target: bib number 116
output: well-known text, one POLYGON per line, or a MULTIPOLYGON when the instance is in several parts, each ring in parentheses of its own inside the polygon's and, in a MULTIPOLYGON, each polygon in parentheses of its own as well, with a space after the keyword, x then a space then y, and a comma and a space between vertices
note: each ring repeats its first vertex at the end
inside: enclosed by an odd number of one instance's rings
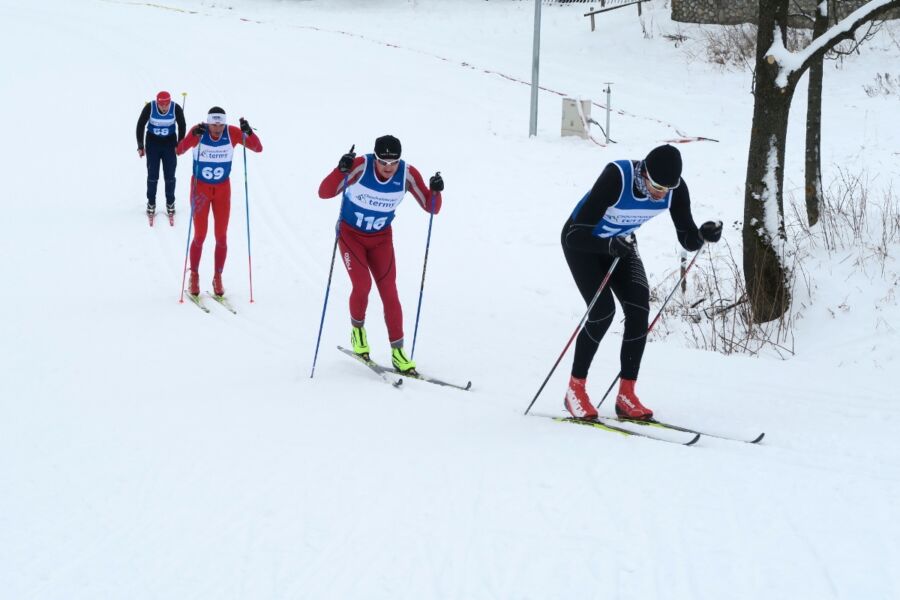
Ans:
POLYGON ((367 231, 376 230, 381 230, 385 225, 387 221, 387 216, 377 218, 370 216, 366 216, 362 213, 356 211, 353 215, 357 217, 356 227, 367 231))

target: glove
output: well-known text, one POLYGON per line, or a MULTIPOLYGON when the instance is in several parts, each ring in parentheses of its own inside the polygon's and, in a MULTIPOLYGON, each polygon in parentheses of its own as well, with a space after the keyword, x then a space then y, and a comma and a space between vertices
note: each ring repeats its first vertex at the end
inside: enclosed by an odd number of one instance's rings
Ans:
POLYGON ((143 158, 145 155, 145 150, 142 148, 138 148, 138 151, 137 149, 140 158, 143 158))
POLYGON ((203 136, 207 132, 207 127, 205 123, 200 123, 195 126, 191 131, 192 135, 199 137, 203 136))
POLYGON ((252 135, 253 131, 247 120, 242 117, 239 120, 240 128, 243 133, 248 136, 252 135))
POLYGON ((442 192, 444 189, 444 182, 440 173, 441 172, 436 172, 435 175, 430 178, 429 183, 429 187, 430 191, 435 192, 442 192))
POLYGON ((722 221, 707 221, 700 226, 699 231, 699 235, 704 242, 710 242, 714 243, 720 240, 722 233, 723 225, 722 221))
POLYGON ((343 155, 340 159, 338 165, 338 170, 342 173, 347 173, 351 170, 356 156, 354 151, 355 147, 355 143, 351 148, 349 152, 343 155))
POLYGON ((609 238, 608 254, 614 257, 625 258, 636 252, 636 238, 630 234, 629 235, 622 237, 617 236, 609 238))

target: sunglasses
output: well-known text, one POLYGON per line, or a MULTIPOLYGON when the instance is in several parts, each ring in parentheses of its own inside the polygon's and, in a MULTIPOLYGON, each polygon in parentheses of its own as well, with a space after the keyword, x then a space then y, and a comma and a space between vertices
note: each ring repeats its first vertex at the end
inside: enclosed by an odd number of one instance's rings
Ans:
POLYGON ((382 166, 386 167, 389 166, 399 163, 400 159, 385 159, 377 158, 376 156, 377 163, 382 166))
POLYGON ((654 182, 649 173, 645 168, 644 174, 649 185, 653 190, 662 193, 668 192, 671 189, 675 189, 680 185, 680 181, 675 185, 670 187, 661 185, 654 182))

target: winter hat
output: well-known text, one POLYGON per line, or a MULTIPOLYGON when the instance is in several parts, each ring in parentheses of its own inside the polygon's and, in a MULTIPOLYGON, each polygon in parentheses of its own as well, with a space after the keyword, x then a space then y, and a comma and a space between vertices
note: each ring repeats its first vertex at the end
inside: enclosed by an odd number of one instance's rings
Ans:
POLYGON ((644 161, 645 168, 648 176, 654 183, 669 188, 676 188, 680 183, 682 168, 682 159, 679 150, 671 145, 666 144, 655 148, 648 154, 644 161))
POLYGON ((156 96, 156 103, 167 103, 171 101, 171 97, 169 92, 165 91, 160 91, 156 96))
POLYGON ((210 108, 208 114, 206 122, 208 124, 219 124, 223 125, 227 124, 227 119, 225 111, 221 107, 215 106, 210 108))
POLYGON ((391 135, 386 135, 376 139, 374 150, 376 157, 385 160, 395 160, 400 158, 401 154, 401 142, 395 137, 391 135))

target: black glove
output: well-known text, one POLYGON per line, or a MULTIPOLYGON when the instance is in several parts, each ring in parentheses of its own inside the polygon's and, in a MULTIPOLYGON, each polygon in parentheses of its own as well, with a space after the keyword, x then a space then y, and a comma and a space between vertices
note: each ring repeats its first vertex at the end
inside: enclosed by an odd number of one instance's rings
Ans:
POLYGON ((253 131, 246 119, 240 117, 239 122, 241 131, 247 136, 252 135, 253 131))
POLYGON ((612 257, 625 258, 636 252, 636 238, 630 234, 629 235, 622 237, 617 236, 608 238, 609 242, 608 252, 612 257))
POLYGON ((699 231, 699 235, 704 242, 710 242, 714 243, 720 240, 722 233, 723 225, 722 221, 707 221, 700 226, 699 231))
POLYGON ((355 147, 355 143, 351 148, 349 152, 343 155, 340 159, 338 165, 338 170, 342 173, 348 173, 352 169, 354 161, 356 156, 354 151, 355 147))
POLYGON ((194 127, 191 131, 192 135, 199 137, 203 136, 207 132, 207 127, 205 123, 200 123, 194 127))
POLYGON ((436 172, 435 175, 430 178, 429 183, 429 187, 430 191, 435 192, 442 192, 444 189, 444 182, 440 173, 441 172, 436 172))

